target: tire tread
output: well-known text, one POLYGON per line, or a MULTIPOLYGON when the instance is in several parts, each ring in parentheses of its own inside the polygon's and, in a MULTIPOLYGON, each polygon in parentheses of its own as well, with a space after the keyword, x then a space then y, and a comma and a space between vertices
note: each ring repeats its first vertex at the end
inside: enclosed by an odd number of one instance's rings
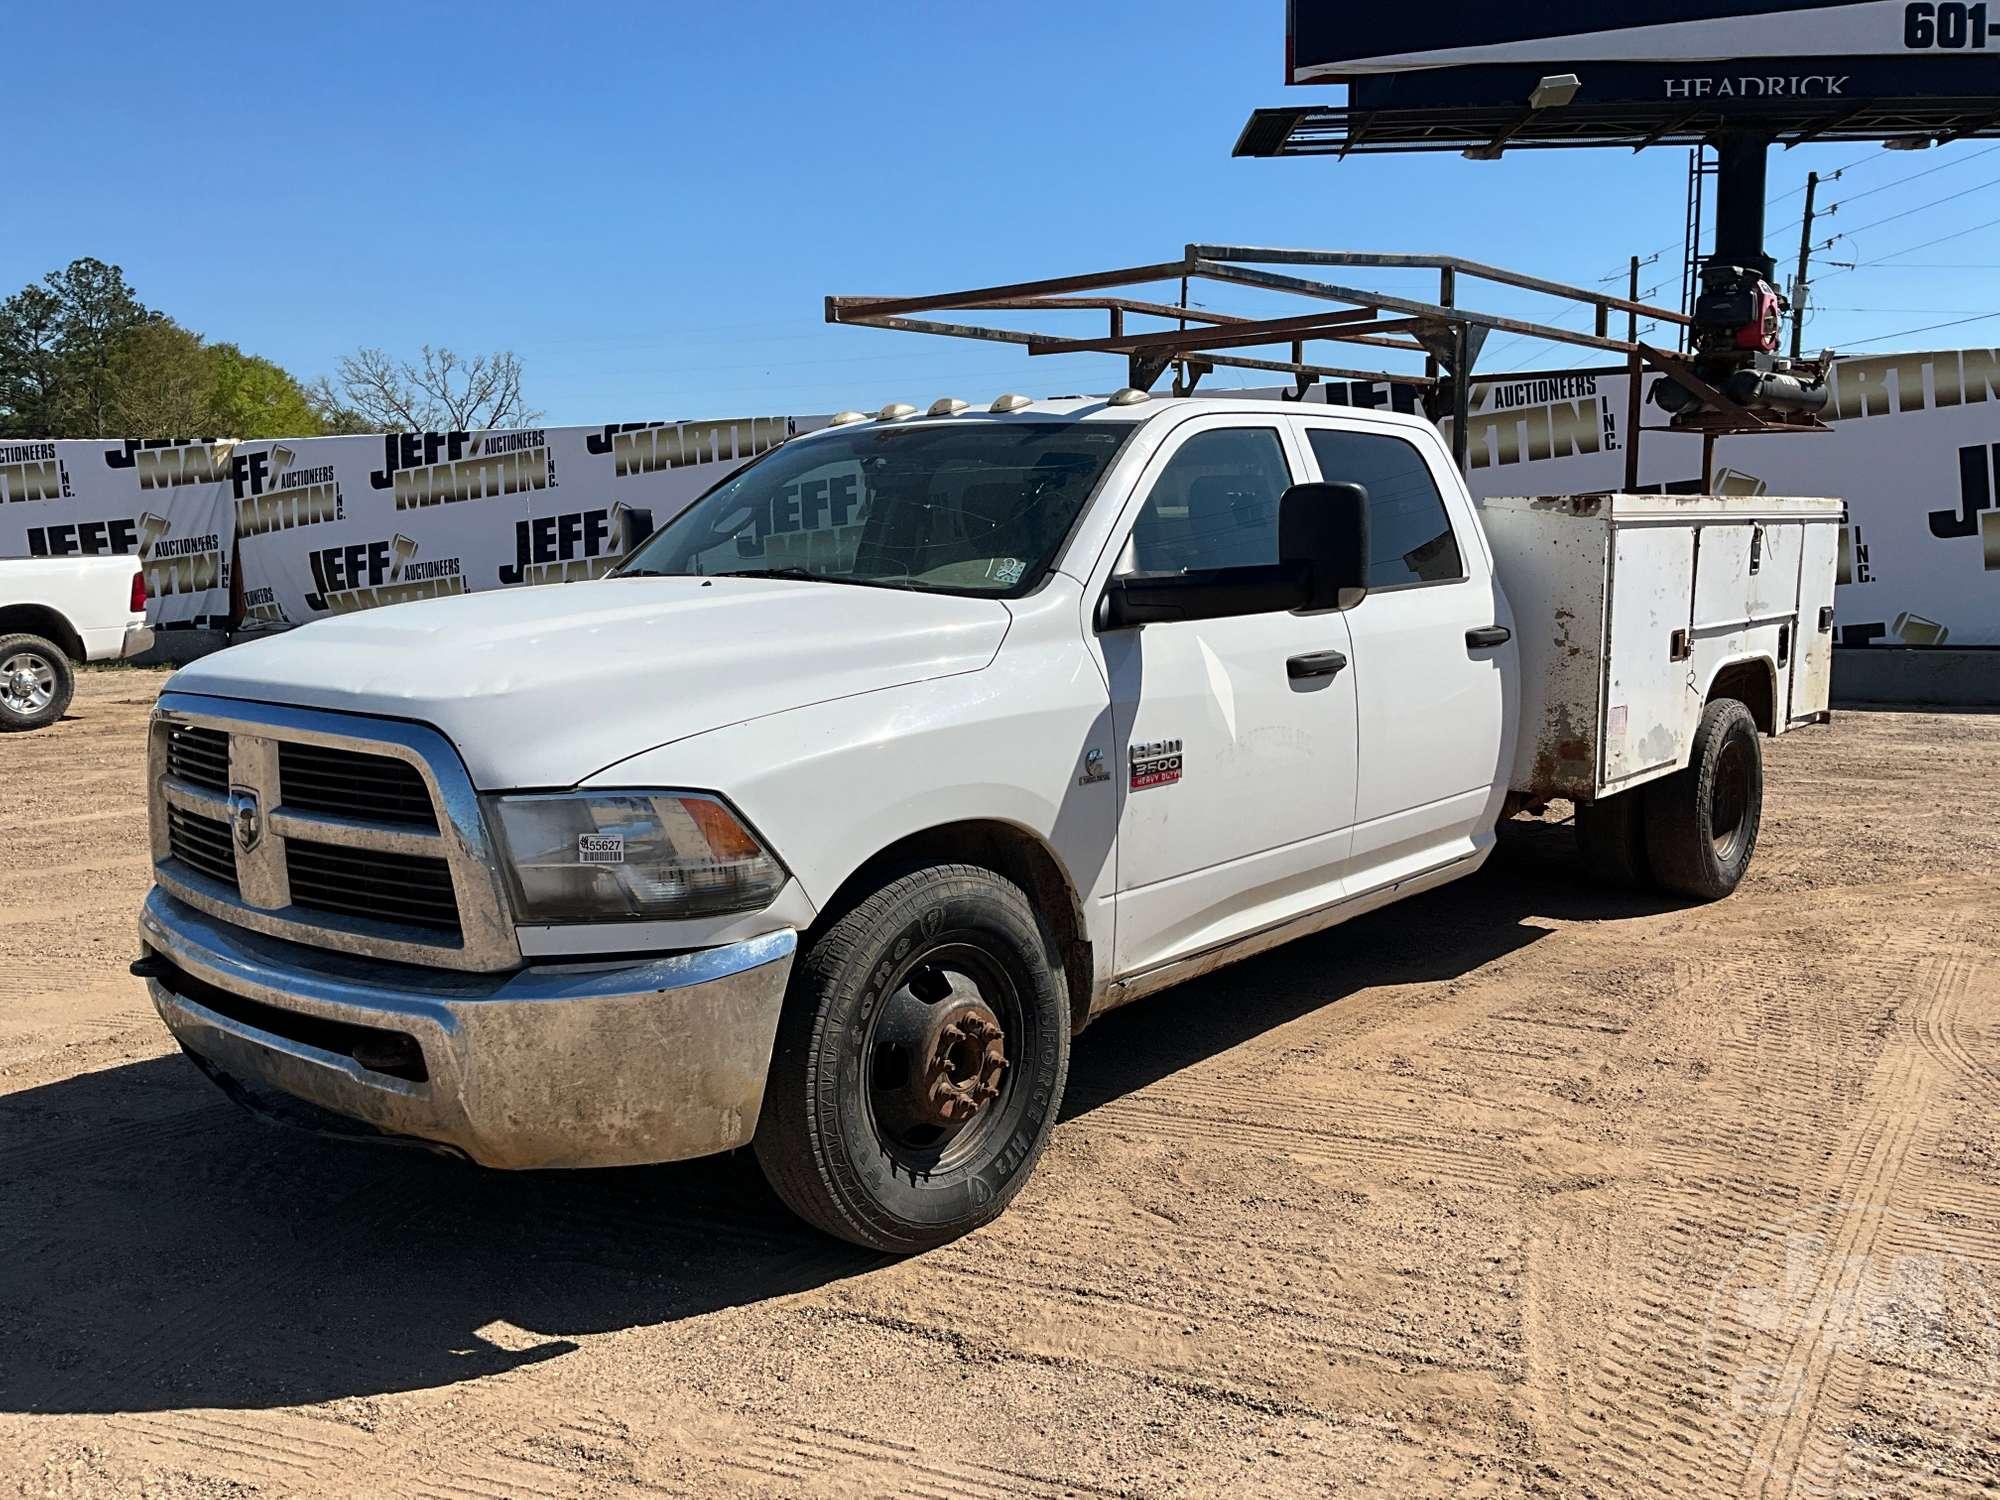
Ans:
POLYGON ((1710 805, 1720 744, 1739 727, 1745 729, 1761 754, 1755 721, 1747 705, 1736 699, 1719 698, 1707 704, 1693 739, 1689 767, 1646 786, 1645 844, 1648 864, 1655 882, 1661 889, 1698 900, 1718 900, 1733 892, 1754 853, 1761 816, 1761 768, 1752 804, 1746 814, 1752 821, 1741 867, 1732 878, 1718 863, 1708 836, 1704 812, 1710 805))

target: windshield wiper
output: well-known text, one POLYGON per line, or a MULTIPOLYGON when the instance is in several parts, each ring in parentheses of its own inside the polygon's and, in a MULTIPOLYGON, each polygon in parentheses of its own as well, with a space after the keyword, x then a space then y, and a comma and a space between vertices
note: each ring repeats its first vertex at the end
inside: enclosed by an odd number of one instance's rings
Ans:
POLYGON ((818 573, 801 567, 791 566, 778 568, 730 570, 703 575, 709 577, 736 578, 762 578, 839 583, 852 581, 846 579, 818 573))

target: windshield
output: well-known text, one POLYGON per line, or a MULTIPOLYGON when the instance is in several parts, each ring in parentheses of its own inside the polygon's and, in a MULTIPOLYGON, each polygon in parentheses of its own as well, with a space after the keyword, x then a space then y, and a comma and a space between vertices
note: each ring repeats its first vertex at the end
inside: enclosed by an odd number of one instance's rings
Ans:
POLYGON ((714 489, 634 551, 617 575, 775 576, 978 595, 1019 595, 1037 584, 1134 423, 968 421, 901 427, 870 424, 783 446, 714 489))

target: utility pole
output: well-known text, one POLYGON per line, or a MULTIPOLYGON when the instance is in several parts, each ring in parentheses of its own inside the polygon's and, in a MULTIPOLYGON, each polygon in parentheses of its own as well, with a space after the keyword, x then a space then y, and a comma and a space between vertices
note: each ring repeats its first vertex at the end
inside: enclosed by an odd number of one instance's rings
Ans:
MULTIPOLYGON (((1628 355, 1627 372, 1628 383, 1626 421, 1624 434, 1625 452, 1625 489, 1628 493, 1637 491, 1639 481, 1639 436, 1642 417, 1642 388, 1644 375, 1642 358, 1635 350, 1628 355)), ((1630 258, 1628 300, 1635 303, 1639 301, 1640 258, 1635 255, 1630 258)), ((1638 314, 1632 311, 1628 316, 1628 344, 1636 345, 1638 341, 1638 314)))
POLYGON ((1792 290, 1793 307, 1790 352, 1794 360, 1802 358, 1803 325, 1808 295, 1808 276, 1815 211, 1816 192, 1820 179, 1817 172, 1809 173, 1806 189, 1797 274, 1792 290))

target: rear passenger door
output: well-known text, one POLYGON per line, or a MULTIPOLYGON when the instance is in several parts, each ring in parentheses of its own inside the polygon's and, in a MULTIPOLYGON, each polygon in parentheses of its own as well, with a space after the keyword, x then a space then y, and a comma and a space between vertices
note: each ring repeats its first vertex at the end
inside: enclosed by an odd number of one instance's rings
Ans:
POLYGON ((1356 422, 1298 417, 1320 480, 1361 484, 1369 493, 1371 548, 1369 594, 1348 616, 1360 739, 1349 890, 1356 893, 1450 864, 1489 847, 1505 794, 1512 749, 1510 717, 1518 700, 1518 645, 1470 504, 1435 433, 1412 427, 1407 435, 1356 422))

